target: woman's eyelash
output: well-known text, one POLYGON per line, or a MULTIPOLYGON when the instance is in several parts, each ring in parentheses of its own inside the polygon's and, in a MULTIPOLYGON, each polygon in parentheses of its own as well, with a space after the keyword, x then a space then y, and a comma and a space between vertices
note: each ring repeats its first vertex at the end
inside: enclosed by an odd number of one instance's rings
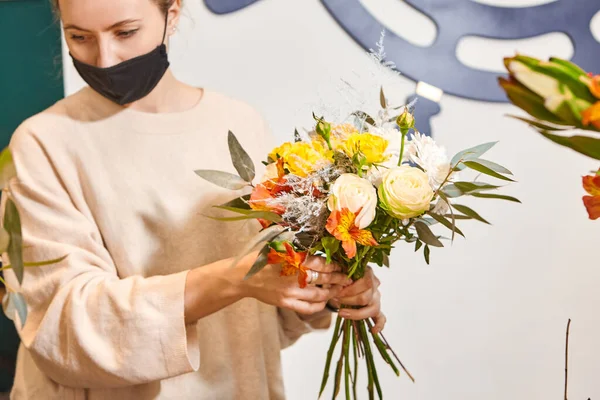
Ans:
POLYGON ((138 30, 139 29, 133 29, 133 30, 117 32, 119 33, 117 34, 119 37, 126 38, 130 37, 135 34, 138 30))
POLYGON ((85 40, 85 37, 80 35, 76 35, 72 34, 71 37, 71 39, 77 41, 81 41, 85 40))

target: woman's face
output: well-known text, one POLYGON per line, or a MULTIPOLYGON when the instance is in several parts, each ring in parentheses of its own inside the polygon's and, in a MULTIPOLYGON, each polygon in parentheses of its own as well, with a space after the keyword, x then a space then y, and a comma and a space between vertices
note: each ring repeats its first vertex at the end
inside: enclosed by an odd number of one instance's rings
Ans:
MULTIPOLYGON (((132 58, 148 53, 161 44, 165 27, 166 17, 160 10, 156 2, 149 0, 59 0, 59 7, 67 44, 72 56, 81 62, 103 68, 110 67, 132 58)), ((178 15, 178 2, 176 1, 169 13, 169 27, 167 27, 167 35, 171 34, 178 15)))

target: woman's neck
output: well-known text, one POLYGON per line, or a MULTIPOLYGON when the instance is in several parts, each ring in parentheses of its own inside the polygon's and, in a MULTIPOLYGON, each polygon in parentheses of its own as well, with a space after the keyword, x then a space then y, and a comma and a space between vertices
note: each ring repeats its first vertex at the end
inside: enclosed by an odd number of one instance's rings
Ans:
POLYGON ((134 110, 151 113, 169 113, 185 111, 194 107, 200 100, 202 96, 202 90, 192 87, 176 79, 170 69, 168 69, 156 87, 146 97, 125 106, 134 110))

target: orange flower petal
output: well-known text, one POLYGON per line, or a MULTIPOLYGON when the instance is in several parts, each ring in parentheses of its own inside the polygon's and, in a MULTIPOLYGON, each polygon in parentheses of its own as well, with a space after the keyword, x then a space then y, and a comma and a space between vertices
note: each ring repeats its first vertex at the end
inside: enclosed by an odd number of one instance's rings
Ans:
POLYGON ((348 258, 354 258, 356 255, 357 250, 356 241, 352 239, 351 240, 345 241, 342 242, 342 246, 348 258))
POLYGON ((268 187, 263 184, 258 184, 254 189, 251 194, 249 204, 252 209, 262 211, 267 211, 274 212, 281 215, 285 212, 285 208, 279 204, 276 205, 270 204, 270 200, 275 198, 271 192, 268 187))
POLYGON ((582 113, 582 123, 585 127, 591 124, 600 129, 600 101, 599 101, 587 109, 582 113))
POLYGON ((590 219, 593 220, 600 218, 600 196, 584 196, 583 199, 584 204, 586 208, 590 219))
POLYGON ((600 195, 600 175, 596 175, 594 176, 584 176, 582 179, 583 182, 583 186, 587 193, 591 195, 592 196, 596 196, 600 195))
POLYGON ((357 230, 352 232, 352 236, 355 241, 365 246, 374 246, 378 245, 377 241, 374 239, 371 232, 367 230, 357 230))
POLYGON ((591 80, 590 87, 589 87, 592 94, 596 97, 600 99, 600 75, 595 75, 597 76, 593 76, 591 80))

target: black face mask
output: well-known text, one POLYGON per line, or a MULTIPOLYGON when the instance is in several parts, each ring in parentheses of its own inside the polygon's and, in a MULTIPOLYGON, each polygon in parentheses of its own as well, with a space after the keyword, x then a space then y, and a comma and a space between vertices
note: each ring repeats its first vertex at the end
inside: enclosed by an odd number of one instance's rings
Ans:
POLYGON ((120 105, 124 105, 140 99, 148 95, 156 86, 162 78, 169 66, 168 57, 164 40, 166 35, 167 21, 166 19, 162 43, 157 48, 148 53, 107 68, 101 68, 78 61, 71 55, 75 68, 86 83, 99 94, 120 105))

